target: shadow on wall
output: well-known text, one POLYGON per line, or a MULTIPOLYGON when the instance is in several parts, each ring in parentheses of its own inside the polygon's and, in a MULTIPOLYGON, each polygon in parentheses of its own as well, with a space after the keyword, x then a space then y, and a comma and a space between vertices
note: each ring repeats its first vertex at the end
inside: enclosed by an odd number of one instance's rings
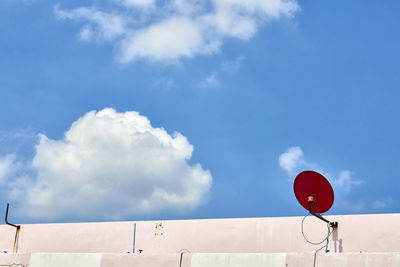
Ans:
POLYGON ((332 238, 334 242, 334 251, 336 254, 339 250, 339 253, 342 253, 343 251, 343 242, 342 238, 338 239, 338 234, 339 228, 337 228, 333 231, 332 236, 332 238), (338 245, 339 242, 339 247, 338 245))

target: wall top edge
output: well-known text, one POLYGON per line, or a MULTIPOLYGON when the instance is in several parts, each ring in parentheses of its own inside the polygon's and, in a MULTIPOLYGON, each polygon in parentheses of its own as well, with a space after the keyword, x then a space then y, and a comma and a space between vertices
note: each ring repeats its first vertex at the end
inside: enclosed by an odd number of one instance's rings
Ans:
MULTIPOLYGON (((198 219, 193 219, 171 220, 166 219, 154 220, 147 220, 125 221, 112 221, 90 222, 66 222, 44 223, 21 224, 21 226, 28 225, 34 226, 37 225, 68 225, 91 224, 99 224, 97 225, 106 224, 130 224, 139 223, 172 222, 204 222, 211 221, 209 222, 222 221, 231 221, 266 220, 298 220, 299 218, 303 218, 306 214, 303 216, 299 216, 277 217, 252 217, 230 218, 220 218, 198 219)), ((335 218, 366 217, 399 216, 400 216, 400 213, 382 213, 380 214, 352 214, 338 215, 334 214, 324 215, 324 217, 328 219, 331 218, 335 218)), ((0 227, 11 227, 6 224, 0 223, 0 227)))

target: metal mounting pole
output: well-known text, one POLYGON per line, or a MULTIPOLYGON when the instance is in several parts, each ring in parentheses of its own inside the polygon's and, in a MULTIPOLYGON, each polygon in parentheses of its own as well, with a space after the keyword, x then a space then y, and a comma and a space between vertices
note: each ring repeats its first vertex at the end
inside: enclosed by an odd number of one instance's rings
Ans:
POLYGON ((7 203, 7 205, 5 219, 6 224, 7 224, 14 227, 18 229, 20 229, 21 226, 20 225, 16 225, 8 222, 8 215, 9 207, 9 203, 7 203))

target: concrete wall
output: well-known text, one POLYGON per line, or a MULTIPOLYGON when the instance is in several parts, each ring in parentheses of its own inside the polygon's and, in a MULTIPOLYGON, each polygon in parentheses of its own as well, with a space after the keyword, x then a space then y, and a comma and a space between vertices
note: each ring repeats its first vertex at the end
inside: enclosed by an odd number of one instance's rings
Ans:
MULTIPOLYGON (((252 218, 230 219, 199 220, 163 221, 118 222, 96 223, 48 224, 34 224, 22 225, 19 234, 18 242, 14 248, 15 228, 5 225, 0 225, 0 251, 27 253, 41 252, 52 253, 116 253, 133 252, 134 226, 136 222, 136 239, 135 244, 136 252, 142 249, 144 254, 177 253, 181 251, 211 253, 258 253, 309 252, 314 250, 315 246, 308 244, 303 238, 300 230, 302 217, 289 217, 285 218, 252 218)), ((361 215, 327 216, 329 220, 339 221, 339 227, 330 237, 329 249, 333 252, 339 253, 346 252, 386 252, 400 251, 400 214, 379 214, 375 215, 361 215)), ((313 217, 307 217, 304 223, 304 230, 307 237, 313 241, 320 241, 327 235, 327 224, 313 217)))
MULTIPOLYGON (((103 254, 93 253, 89 254, 61 253, 45 253, 19 254, 0 254, 0 266, 15 267, 294 267, 313 266, 314 258, 314 253, 219 253, 215 254, 205 253, 184 254, 181 259, 180 254, 161 254, 155 255, 135 254, 103 254)), ((379 266, 392 267, 396 267, 400 266, 400 253, 318 253, 316 259, 316 267, 375 267, 379 266)))
MULTIPOLYGON (((273 267, 308 266, 313 266, 315 253, 267 253, 257 253, 253 254, 193 254, 191 267, 264 267, 273 267)), ((355 267, 359 266, 366 267, 376 267, 380 266, 391 267, 396 267, 400 266, 400 253, 345 253, 341 254, 329 253, 318 253, 316 259, 316 267, 355 267)))
MULTIPOLYGON (((253 218, 202 220, 120 222, 56 224, 34 224, 22 225, 16 239, 16 229, 7 225, 0 225, 0 266, 61 267, 71 266, 100 267, 124 267, 132 266, 155 267, 230 267, 249 266, 253 267, 276 266, 312 266, 314 254, 312 252, 321 247, 308 244, 301 235, 301 224, 303 217, 290 217, 286 218, 253 218)), ((330 253, 325 254, 322 249, 318 254, 316 266, 400 266, 400 214, 326 216, 330 221, 338 221, 340 227, 331 234, 329 240, 330 253)), ((303 224, 306 237, 313 241, 323 240, 327 233, 327 224, 313 217, 307 217, 303 224)))

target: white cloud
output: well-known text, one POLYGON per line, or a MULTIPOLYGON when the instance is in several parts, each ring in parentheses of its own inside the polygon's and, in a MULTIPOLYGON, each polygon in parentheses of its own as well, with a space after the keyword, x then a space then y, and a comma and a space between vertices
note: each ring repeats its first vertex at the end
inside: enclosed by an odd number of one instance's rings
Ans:
POLYGON ((97 10, 93 8, 88 8, 84 7, 71 10, 62 10, 57 4, 54 9, 54 12, 58 19, 70 19, 78 21, 85 20, 89 23, 83 26, 79 34, 80 39, 84 41, 89 41, 93 39, 102 40, 106 40, 110 41, 124 34, 126 30, 126 24, 127 22, 124 16, 120 14, 111 14, 97 10))
POLYGON ((358 180, 353 177, 353 173, 352 172, 348 170, 343 170, 345 171, 341 171, 338 179, 332 179, 332 181, 333 185, 337 187, 342 188, 345 193, 349 193, 350 192, 352 187, 355 186, 361 185, 363 182, 362 180, 358 180))
POLYGON ((113 1, 119 2, 128 7, 153 7, 155 3, 155 0, 115 0, 113 1))
POLYGON ((208 51, 204 50, 205 44, 199 25, 184 17, 178 17, 169 19, 140 30, 123 40, 120 46, 120 53, 117 60, 122 63, 127 63, 137 58, 148 58, 152 60, 172 60, 181 57, 190 57, 194 54, 201 51, 206 52, 208 51))
POLYGON ((234 10, 234 12, 239 12, 251 14, 258 14, 266 16, 268 18, 278 18, 284 14, 291 15, 299 9, 297 1, 291 0, 284 1, 280 0, 245 0, 247 1, 239 0, 213 0, 213 1, 217 7, 217 10, 221 9, 225 9, 234 10))
POLYGON ((214 21, 220 32, 224 35, 241 39, 246 40, 250 38, 256 33, 259 26, 267 21, 274 19, 279 19, 282 17, 291 17, 300 10, 297 1, 291 0, 286 1, 278 0, 249 0, 245 1, 241 0, 212 0, 217 10, 214 14, 214 21))
POLYGON ((296 146, 297 147, 292 147, 287 150, 287 152, 285 152, 279 156, 279 161, 280 167, 286 171, 291 175, 293 175, 298 168, 304 165, 306 165, 304 158, 303 152, 301 148, 296 146))
POLYGON ((151 0, 113 0, 115 7, 110 10, 104 11, 99 8, 92 8, 82 7, 70 10, 65 10, 55 7, 55 14, 60 19, 82 20, 86 21, 81 30, 79 36, 81 40, 98 40, 113 41, 117 49, 117 60, 122 63, 128 63, 139 58, 161 61, 170 61, 186 57, 190 58, 196 55, 218 53, 225 38, 237 38, 243 40, 248 40, 256 34, 260 26, 271 20, 293 17, 300 9, 296 0, 250 0, 246 1, 232 0, 210 0, 206 1, 184 0, 159 1, 151 0), (134 12, 130 11, 133 6, 134 12))
POLYGON ((354 186, 358 186, 362 184, 364 180, 360 180, 353 177, 353 173, 348 170, 343 170, 339 172, 338 178, 326 171, 320 168, 318 164, 311 162, 309 162, 305 159, 303 151, 300 147, 296 146, 297 147, 290 147, 286 152, 282 153, 279 157, 279 161, 280 167, 288 173, 292 177, 304 170, 314 170, 324 175, 333 185, 334 189, 338 189, 340 193, 349 194, 354 186))
POLYGON ((215 14, 209 17, 210 24, 214 24, 217 29, 219 34, 223 37, 230 37, 237 38, 243 40, 247 40, 255 34, 257 30, 257 24, 256 19, 251 16, 242 15, 237 13, 230 10, 220 10, 215 14))
POLYGON ((15 170, 16 166, 15 159, 15 155, 11 154, 7 154, 9 155, 1 156, 0 154, 0 183, 5 182, 3 181, 7 180, 8 176, 9 175, 15 170))
POLYGON ((119 113, 112 109, 105 109, 98 112, 92 111, 75 121, 62 140, 54 140, 42 135, 32 162, 32 167, 37 173, 37 179, 14 186, 14 196, 25 196, 20 204, 20 212, 31 217, 59 218, 71 216, 77 218, 121 218, 138 213, 153 213, 162 210, 171 209, 184 211, 194 209, 203 202, 211 186, 212 180, 210 172, 202 168, 200 164, 192 165, 188 163, 194 148, 182 134, 176 132, 171 136, 162 128, 153 128, 149 120, 135 112, 119 113))

